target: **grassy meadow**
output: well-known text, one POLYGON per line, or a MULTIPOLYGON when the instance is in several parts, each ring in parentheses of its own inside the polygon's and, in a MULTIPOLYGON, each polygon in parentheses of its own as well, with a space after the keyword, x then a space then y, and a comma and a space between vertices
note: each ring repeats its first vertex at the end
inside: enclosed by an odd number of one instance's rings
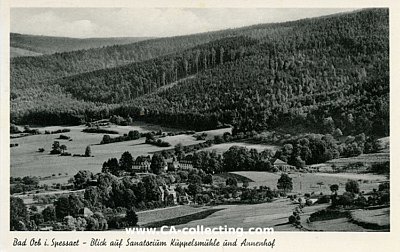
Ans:
MULTIPOLYGON (((62 134, 71 137, 72 141, 59 139, 60 134, 48 134, 34 135, 11 139, 11 143, 18 143, 19 146, 10 148, 11 156, 11 176, 17 177, 30 176, 39 176, 43 177, 55 175, 53 179, 40 181, 43 183, 58 183, 66 181, 80 170, 87 170, 96 173, 101 171, 102 164, 110 158, 114 157, 119 158, 123 152, 128 151, 132 154, 134 158, 140 155, 149 155, 156 151, 173 148, 176 144, 181 143, 185 146, 190 145, 206 141, 204 140, 198 141, 191 135, 184 135, 166 136, 162 140, 169 142, 172 147, 160 147, 148 144, 145 144, 145 138, 141 138, 136 140, 100 145, 104 133, 85 133, 81 131, 86 127, 85 126, 68 126, 64 127, 60 126, 42 127, 38 128, 43 134, 45 130, 54 131, 60 129, 67 128, 72 131, 62 134), (72 154, 84 154, 86 147, 91 146, 92 157, 79 157, 52 155, 49 154, 54 141, 59 141, 61 145, 64 144, 68 147, 66 151, 72 154), (39 153, 38 148, 44 148, 45 152, 39 153)), ((132 130, 137 130, 141 133, 160 130, 171 132, 180 131, 177 129, 165 128, 155 125, 140 123, 136 123, 132 126, 120 126, 112 125, 106 129, 118 131, 120 135, 126 134, 132 130)), ((208 131, 204 131, 210 137, 221 134, 232 129, 228 128, 208 131)), ((110 135, 114 137, 118 135, 110 135)))

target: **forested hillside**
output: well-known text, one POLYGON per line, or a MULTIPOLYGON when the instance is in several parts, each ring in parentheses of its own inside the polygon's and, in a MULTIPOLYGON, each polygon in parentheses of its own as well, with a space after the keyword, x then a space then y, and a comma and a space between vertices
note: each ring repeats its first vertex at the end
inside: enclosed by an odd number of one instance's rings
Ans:
POLYGON ((192 35, 155 39, 148 40, 124 45, 118 45, 67 52, 58 53, 36 57, 22 57, 12 58, 11 63, 11 84, 19 86, 24 85, 32 86, 32 84, 46 80, 51 80, 59 78, 97 70, 122 66, 134 62, 138 62, 154 58, 193 47, 217 39, 228 36, 233 33, 229 30, 224 31, 205 33, 192 35))
POLYGON ((145 37, 126 37, 104 38, 87 38, 83 39, 75 38, 63 37, 43 36, 23 34, 15 33, 10 33, 10 47, 14 50, 11 50, 11 57, 26 56, 35 56, 43 54, 52 54, 58 52, 63 52, 95 48, 107 46, 127 44, 145 40, 152 39, 145 37), (18 53, 18 49, 22 50, 26 50, 32 52, 37 54, 35 55, 22 55, 18 53))
POLYGON ((17 123, 57 124, 64 120, 66 113, 72 122, 105 117, 115 114, 175 126, 197 129, 211 129, 223 124, 231 124, 235 126, 234 132, 260 131, 269 128, 283 127, 292 128, 299 125, 315 132, 330 133, 337 127, 349 135, 362 132, 373 135, 389 135, 389 36, 388 11, 384 9, 370 9, 357 12, 277 24, 258 25, 239 29, 191 36, 146 41, 124 46, 111 47, 103 49, 36 57, 26 57, 15 59, 12 63, 12 103, 12 120, 17 123), (156 92, 161 87, 184 78, 178 85, 156 92), (126 65, 103 70, 88 71, 122 64, 126 65), (85 73, 63 78, 81 71, 85 73), (131 64, 126 64, 133 61, 144 61, 131 64))

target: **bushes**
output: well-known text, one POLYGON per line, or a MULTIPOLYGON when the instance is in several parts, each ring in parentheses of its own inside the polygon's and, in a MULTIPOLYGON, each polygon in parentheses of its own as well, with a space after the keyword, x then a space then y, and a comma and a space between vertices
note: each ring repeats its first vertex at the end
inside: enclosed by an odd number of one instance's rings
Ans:
POLYGON ((10 124, 10 133, 13 134, 22 133, 22 132, 16 125, 12 124, 10 124))
POLYGON ((229 186, 237 187, 237 180, 235 178, 229 177, 228 177, 226 181, 226 185, 229 186))
POLYGON ((321 221, 335 219, 339 218, 348 217, 348 213, 343 211, 327 209, 322 209, 324 210, 321 210, 311 214, 309 218, 310 221, 321 221))
POLYGON ((288 220, 290 224, 297 225, 295 226, 301 225, 301 218, 298 212, 294 211, 292 215, 290 216, 289 216, 288 220))
POLYGON ((45 130, 45 134, 54 134, 65 133, 70 132, 70 129, 64 128, 65 129, 61 129, 53 131, 45 130))
POLYGON ((60 149, 54 149, 50 151, 50 154, 54 155, 55 154, 61 154, 62 153, 60 149))
POLYGON ((160 139, 154 140, 156 139, 147 138, 145 143, 155 145, 161 147, 167 147, 171 146, 171 144, 167 142, 163 141, 160 139))
POLYGON ((128 134, 124 134, 123 136, 119 136, 114 138, 112 138, 108 135, 104 135, 102 141, 99 143, 101 144, 105 144, 117 142, 128 141, 132 140, 136 140, 143 136, 144 135, 140 133, 136 130, 132 131, 129 131, 128 134))
POLYGON ((134 208, 130 208, 132 209, 129 209, 126 213, 125 219, 126 223, 130 226, 136 226, 138 222, 138 217, 136 213, 134 208))
POLYGON ((105 129, 97 127, 92 127, 90 128, 86 128, 82 130, 82 132, 89 133, 97 133, 114 134, 120 134, 117 131, 105 129))
POLYGON ((369 172, 380 174, 389 174, 390 172, 390 163, 388 160, 387 162, 374 164, 370 167, 369 172))
POLYGON ((61 135, 60 134, 59 139, 67 140, 70 140, 70 137, 65 135, 61 135))
POLYGON ((360 191, 358 182, 354 180, 350 180, 346 183, 345 188, 346 192, 355 193, 359 193, 359 191, 360 191))
POLYGON ((318 204, 322 204, 331 202, 330 201, 330 196, 328 195, 324 195, 320 197, 319 197, 317 201, 315 202, 318 204))
POLYGON ((23 133, 27 133, 35 135, 37 134, 41 134, 39 130, 37 129, 32 129, 28 126, 24 126, 24 130, 23 133))

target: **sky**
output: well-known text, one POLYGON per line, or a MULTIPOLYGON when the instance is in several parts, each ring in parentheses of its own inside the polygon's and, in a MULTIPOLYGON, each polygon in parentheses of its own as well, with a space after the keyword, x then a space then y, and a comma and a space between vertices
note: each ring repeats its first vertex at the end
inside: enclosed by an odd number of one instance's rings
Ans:
POLYGON ((11 8, 11 32, 27 34, 81 38, 100 37, 163 37, 190 34, 224 29, 241 27, 255 24, 280 22, 320 16, 343 12, 353 11, 355 9, 296 9, 244 8, 240 9, 226 8, 201 8, 195 9, 181 8, 61 8, 11 8))

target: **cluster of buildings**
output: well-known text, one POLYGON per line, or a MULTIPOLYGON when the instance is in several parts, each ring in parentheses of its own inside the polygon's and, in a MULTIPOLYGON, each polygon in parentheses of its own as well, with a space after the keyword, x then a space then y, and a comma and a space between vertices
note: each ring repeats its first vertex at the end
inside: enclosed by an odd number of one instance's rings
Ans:
MULTIPOLYGON (((171 159, 166 159, 165 162, 164 171, 189 170, 188 169, 194 168, 193 167, 193 165, 191 161, 185 160, 178 161, 173 158, 169 158, 171 159)), ((151 172, 150 166, 151 162, 150 158, 139 162, 135 161, 133 165, 133 171, 137 173, 146 173, 151 172)))

